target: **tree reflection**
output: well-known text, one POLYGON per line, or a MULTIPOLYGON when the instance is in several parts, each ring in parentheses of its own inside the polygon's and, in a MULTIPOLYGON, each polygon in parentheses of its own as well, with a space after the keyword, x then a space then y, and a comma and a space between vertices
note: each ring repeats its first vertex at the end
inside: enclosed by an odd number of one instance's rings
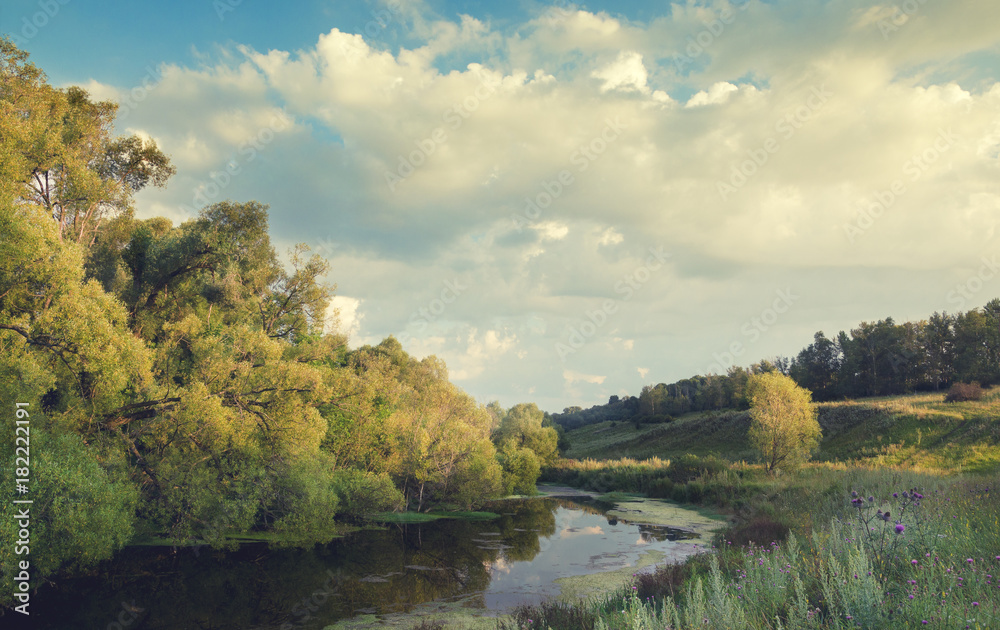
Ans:
POLYGON ((318 629, 339 619, 365 612, 378 613, 407 612, 423 602, 469 598, 480 602, 491 581, 489 568, 498 562, 531 561, 540 551, 540 538, 553 536, 556 529, 555 512, 558 506, 581 507, 548 499, 508 500, 491 507, 503 516, 491 521, 442 520, 361 531, 312 549, 269 549, 263 544, 248 544, 233 552, 152 547, 129 547, 92 576, 59 583, 59 589, 43 589, 37 597, 39 615, 37 628, 105 627, 116 619, 124 602, 141 609, 141 628, 153 630, 183 627, 225 629, 272 629, 291 622, 297 628, 318 629))

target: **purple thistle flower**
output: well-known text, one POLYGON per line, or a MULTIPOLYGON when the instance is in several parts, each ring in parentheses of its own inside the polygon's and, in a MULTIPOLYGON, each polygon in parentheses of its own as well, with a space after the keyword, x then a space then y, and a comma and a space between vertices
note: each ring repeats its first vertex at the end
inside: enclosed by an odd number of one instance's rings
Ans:
MULTIPOLYGON (((905 527, 902 523, 898 523, 895 527, 895 530, 897 534, 901 534, 905 531, 905 527)), ((916 563, 916 561, 913 562, 916 563)))

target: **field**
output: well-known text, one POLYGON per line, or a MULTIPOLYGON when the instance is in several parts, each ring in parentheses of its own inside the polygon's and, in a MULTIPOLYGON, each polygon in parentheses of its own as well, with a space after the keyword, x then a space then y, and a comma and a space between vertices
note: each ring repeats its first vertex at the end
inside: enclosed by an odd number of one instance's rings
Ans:
MULTIPOLYGON (((1000 388, 994 388, 979 402, 944 403, 944 393, 927 393, 896 397, 816 404, 823 437, 819 451, 814 457, 815 461, 863 463, 956 472, 992 471, 1000 467, 1000 388)), ((726 411, 687 414, 668 424, 636 425, 624 422, 599 423, 568 432, 570 446, 565 455, 569 459, 676 458, 686 454, 718 456, 730 461, 754 461, 756 454, 748 447, 746 435, 750 420, 748 412, 726 411)))
POLYGON ((979 402, 945 403, 943 393, 816 404, 824 438, 812 462, 793 473, 769 476, 745 443, 750 417, 743 411, 690 414, 666 425, 598 424, 569 432, 569 457, 543 473, 547 480, 603 492, 639 492, 720 510, 729 515, 730 527, 714 538, 715 553, 696 558, 681 566, 663 565, 649 575, 637 575, 633 585, 606 598, 577 604, 522 607, 502 626, 512 628, 580 628, 839 629, 890 626, 894 628, 1000 628, 1000 390, 995 389, 979 402))

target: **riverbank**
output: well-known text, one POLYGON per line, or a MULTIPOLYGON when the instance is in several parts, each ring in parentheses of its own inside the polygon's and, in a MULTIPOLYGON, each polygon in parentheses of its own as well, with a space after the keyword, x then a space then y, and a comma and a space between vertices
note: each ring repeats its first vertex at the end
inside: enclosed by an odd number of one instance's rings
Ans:
MULTIPOLYGON (((437 628, 491 628, 512 623, 514 618, 501 611, 516 609, 518 604, 541 605, 547 601, 554 601, 565 607, 581 606, 586 601, 603 600, 627 588, 638 574, 651 572, 666 562, 681 563, 709 548, 711 530, 725 526, 724 521, 714 520, 702 513, 658 500, 632 496, 610 497, 568 487, 542 484, 537 498, 525 500, 531 505, 555 500, 558 505, 553 526, 539 536, 539 551, 531 559, 506 551, 491 567, 491 582, 489 590, 446 601, 425 602, 404 612, 384 614, 362 614, 327 626, 327 630, 396 627, 437 628), (498 591, 505 592, 514 585, 506 606, 496 609, 498 591), (620 538, 617 548, 607 542, 620 538)), ((497 501, 490 508, 503 514, 504 508, 497 501)), ((502 547, 504 543, 498 538, 495 545, 502 547)))
MULTIPOLYGON (((529 618, 533 627, 601 629, 689 628, 768 630, 800 628, 839 629, 890 626, 897 628, 1000 628, 1000 584, 993 578, 1000 574, 1000 474, 985 475, 818 463, 779 477, 769 477, 758 467, 742 464, 717 472, 705 472, 677 487, 696 485, 702 501, 733 512, 733 521, 716 539, 717 553, 695 556, 683 565, 661 565, 653 573, 636 575, 631 585, 602 600, 565 608, 554 605, 519 607, 507 628, 521 628, 529 618)), ((635 463, 610 461, 589 463, 589 480, 599 480, 604 491, 615 480, 635 480, 641 477, 622 473, 635 463)))

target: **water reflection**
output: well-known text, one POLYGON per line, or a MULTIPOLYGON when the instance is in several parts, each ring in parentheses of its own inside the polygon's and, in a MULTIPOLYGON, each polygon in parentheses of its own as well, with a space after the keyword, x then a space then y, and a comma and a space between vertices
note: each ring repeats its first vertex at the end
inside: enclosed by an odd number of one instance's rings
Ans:
POLYGON ((665 549, 687 535, 671 528, 631 524, 604 516, 605 505, 554 499, 534 499, 501 502, 488 507, 502 516, 492 521, 446 520, 361 531, 327 545, 307 550, 270 550, 262 545, 247 545, 231 553, 132 547, 104 565, 95 576, 62 582, 55 588, 43 588, 32 602, 38 604, 37 628, 104 627, 114 623, 123 607, 142 610, 137 628, 273 629, 290 622, 295 628, 314 629, 357 614, 407 612, 426 602, 462 601, 463 605, 498 611, 522 602, 536 602, 559 593, 555 579, 630 566, 648 549, 665 549))

